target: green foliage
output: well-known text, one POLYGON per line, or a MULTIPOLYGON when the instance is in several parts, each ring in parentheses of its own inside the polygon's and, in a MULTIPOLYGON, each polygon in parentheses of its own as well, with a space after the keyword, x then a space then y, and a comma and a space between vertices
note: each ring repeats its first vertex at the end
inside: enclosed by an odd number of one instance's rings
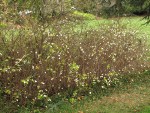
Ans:
POLYGON ((2 28, 6 28, 8 26, 6 24, 2 23, 0 23, 0 30, 2 28))
POLYGON ((91 1, 92 0, 76 0, 74 3, 75 8, 80 11, 82 11, 86 13, 92 13, 95 7, 95 0, 91 1))
POLYGON ((105 17, 105 18, 117 16, 130 15, 134 14, 141 15, 147 15, 149 18, 148 14, 149 16, 149 4, 150 4, 149 0, 116 0, 116 4, 115 2, 114 5, 110 6, 108 5, 111 5, 111 0, 106 1, 100 0, 101 1, 95 0, 91 1, 83 0, 77 0, 74 4, 75 8, 80 11, 88 13, 90 13, 101 16, 105 17))
POLYGON ((96 17, 94 15, 87 13, 80 12, 78 11, 74 11, 73 13, 73 17, 74 16, 81 18, 85 20, 94 20, 96 17))
POLYGON ((123 1, 117 0, 116 6, 115 4, 113 7, 107 8, 103 8, 102 12, 104 12, 101 14, 108 15, 108 17, 117 15, 117 16, 119 15, 120 16, 125 14, 130 15, 136 14, 137 15, 147 15, 148 17, 149 13, 149 8, 148 8, 150 3, 149 0, 121 0, 123 1))
POLYGON ((148 1, 144 0, 140 1, 142 0, 131 0, 133 1, 129 0, 125 3, 127 4, 123 6, 127 8, 126 9, 130 12, 143 11, 146 7, 146 2, 148 1))
POLYGON ((79 70, 79 66, 74 62, 71 64, 70 65, 70 69, 73 73, 73 71, 77 72, 79 70))

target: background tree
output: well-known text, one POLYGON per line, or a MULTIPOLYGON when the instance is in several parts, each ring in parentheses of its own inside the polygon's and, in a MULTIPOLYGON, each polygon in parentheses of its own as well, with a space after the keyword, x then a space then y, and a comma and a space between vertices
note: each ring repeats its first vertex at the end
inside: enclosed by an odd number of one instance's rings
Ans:
MULTIPOLYGON (((32 15, 35 17, 37 17, 40 19, 42 19, 48 16, 49 17, 56 16, 68 13, 70 12, 72 7, 73 7, 77 10, 88 13, 92 13, 98 16, 104 16, 108 17, 115 16, 121 16, 124 14, 131 15, 135 14, 139 15, 144 14, 146 19, 150 20, 149 18, 150 12, 150 1, 148 0, 37 0, 4 0, 0 2, 1 6, 1 14, 8 15, 12 15, 9 17, 14 17, 14 12, 16 12, 16 16, 19 11, 29 10, 32 11, 32 15)), ((1 15, 1 17, 5 17, 3 16, 1 15)))

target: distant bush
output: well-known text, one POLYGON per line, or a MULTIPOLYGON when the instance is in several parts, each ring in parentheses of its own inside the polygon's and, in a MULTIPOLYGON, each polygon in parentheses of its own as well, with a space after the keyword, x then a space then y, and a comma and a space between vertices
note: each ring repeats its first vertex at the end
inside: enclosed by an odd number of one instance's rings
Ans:
POLYGON ((124 7, 126 13, 131 13, 139 15, 143 15, 147 13, 148 13, 147 8, 149 4, 149 1, 147 0, 142 0, 144 1, 138 0, 129 0, 127 1, 123 4, 123 8, 124 7))
POLYGON ((93 14, 85 13, 77 11, 74 11, 72 16, 75 16, 85 20, 94 20, 96 18, 93 14))
POLYGON ((0 78, 1 92, 3 96, 14 103, 25 105, 29 102, 35 104, 40 101, 41 102, 46 102, 50 101, 50 96, 61 93, 61 92, 78 90, 83 91, 98 83, 110 85, 117 76, 121 74, 132 73, 137 73, 141 72, 149 67, 147 54, 149 51, 146 44, 145 35, 139 35, 136 30, 129 29, 125 26, 117 23, 102 26, 98 29, 94 30, 90 30, 82 33, 73 33, 70 28, 67 32, 63 32, 61 23, 66 25, 65 21, 58 22, 59 24, 52 25, 48 26, 48 27, 35 21, 30 20, 30 24, 25 27, 21 27, 18 29, 1 29, 0 42, 0 78))

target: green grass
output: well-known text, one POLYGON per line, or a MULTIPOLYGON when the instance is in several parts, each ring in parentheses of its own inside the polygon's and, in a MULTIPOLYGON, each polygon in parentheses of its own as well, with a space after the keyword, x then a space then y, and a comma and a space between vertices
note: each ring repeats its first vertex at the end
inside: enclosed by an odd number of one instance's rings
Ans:
POLYGON ((150 113, 150 104, 149 106, 145 106, 140 112, 141 113, 150 113))
POLYGON ((125 24, 127 24, 129 28, 130 27, 134 28, 140 31, 142 32, 140 33, 145 33, 149 35, 150 37, 150 24, 145 24, 146 22, 147 21, 142 19, 144 18, 140 17, 122 17, 124 18, 120 18, 104 19, 100 19, 102 18, 95 20, 87 20, 83 21, 83 24, 82 25, 78 25, 76 29, 76 30, 80 30, 81 28, 86 30, 91 29, 95 29, 99 28, 100 25, 105 24, 111 23, 115 21, 125 24))

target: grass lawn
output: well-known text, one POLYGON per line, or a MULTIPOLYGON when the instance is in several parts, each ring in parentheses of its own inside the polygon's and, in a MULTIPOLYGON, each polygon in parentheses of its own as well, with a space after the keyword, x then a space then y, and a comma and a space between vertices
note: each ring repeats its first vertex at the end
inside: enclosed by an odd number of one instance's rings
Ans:
POLYGON ((85 19, 84 24, 81 25, 76 28, 78 31, 80 26, 81 27, 86 30, 87 29, 96 29, 100 26, 98 25, 104 24, 111 23, 115 21, 125 24, 127 24, 129 28, 130 27, 137 29, 141 31, 141 33, 145 33, 149 35, 150 35, 150 24, 145 24, 146 22, 146 20, 143 20, 143 17, 123 17, 121 18, 104 19, 90 20, 86 20, 85 19))

